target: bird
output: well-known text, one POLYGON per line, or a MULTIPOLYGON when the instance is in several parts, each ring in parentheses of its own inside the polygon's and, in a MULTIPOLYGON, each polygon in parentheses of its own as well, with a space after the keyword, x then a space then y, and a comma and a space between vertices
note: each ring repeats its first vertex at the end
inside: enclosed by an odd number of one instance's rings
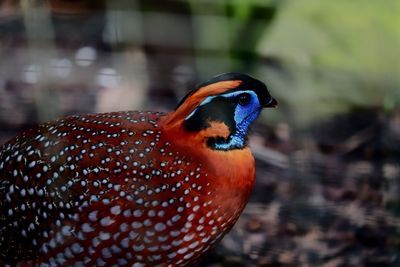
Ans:
POLYGON ((185 96, 172 112, 144 111, 126 111, 106 113, 75 115, 44 123, 23 132, 1 146, 0 151, 0 262, 7 266, 192 266, 200 261, 234 225, 249 200, 255 181, 255 161, 248 144, 247 135, 251 125, 264 108, 275 107, 278 103, 270 94, 264 83, 248 75, 234 72, 218 75, 197 86, 185 96))

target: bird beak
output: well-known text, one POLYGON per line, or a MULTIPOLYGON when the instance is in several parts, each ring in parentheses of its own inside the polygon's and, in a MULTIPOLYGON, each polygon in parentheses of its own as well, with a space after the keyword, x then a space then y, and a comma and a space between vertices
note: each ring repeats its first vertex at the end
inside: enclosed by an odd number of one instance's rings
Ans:
POLYGON ((263 104, 262 107, 265 108, 275 108, 278 104, 277 100, 271 97, 271 100, 270 98, 269 102, 263 104))

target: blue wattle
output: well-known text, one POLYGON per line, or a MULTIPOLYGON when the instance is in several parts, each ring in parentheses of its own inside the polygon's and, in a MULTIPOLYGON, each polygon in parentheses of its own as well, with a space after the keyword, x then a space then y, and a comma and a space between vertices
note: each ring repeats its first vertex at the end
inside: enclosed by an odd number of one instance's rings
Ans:
POLYGON ((243 116, 239 109, 235 113, 236 129, 235 133, 228 137, 228 138, 227 142, 220 143, 216 143, 215 146, 216 149, 221 150, 240 149, 245 147, 247 138, 247 134, 249 129, 249 127, 254 120, 258 117, 261 111, 262 110, 258 109, 253 112, 249 114, 245 117, 243 119, 243 116))

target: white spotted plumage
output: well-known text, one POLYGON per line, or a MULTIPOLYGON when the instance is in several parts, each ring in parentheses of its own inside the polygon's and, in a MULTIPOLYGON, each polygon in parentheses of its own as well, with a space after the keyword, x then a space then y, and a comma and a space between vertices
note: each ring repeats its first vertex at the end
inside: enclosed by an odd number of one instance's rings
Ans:
MULTIPOLYGON (((170 142, 163 140, 163 134, 158 128, 158 120, 162 113, 128 112, 71 117, 42 125, 21 135, 4 145, 0 153, 1 195, 5 200, 0 209, 8 214, 8 218, 0 220, 0 234, 5 237, 0 246, 5 249, 5 242, 13 239, 30 238, 39 242, 34 242, 25 248, 33 253, 24 256, 25 261, 36 256, 38 264, 93 265, 105 266, 113 263, 120 267, 133 262, 140 262, 144 265, 173 261, 178 255, 182 256, 176 264, 181 265, 205 251, 208 245, 204 236, 217 235, 217 229, 207 228, 207 224, 212 224, 211 211, 205 214, 201 210, 201 202, 205 206, 212 205, 204 196, 208 196, 214 192, 204 181, 207 175, 199 164, 172 148, 170 142), (192 206, 191 201, 200 203, 192 206), (114 261, 117 257, 125 260, 114 261), (7 231, 15 234, 6 235, 7 231)), ((21 255, 13 252, 13 247, 0 252, 2 258, 21 255)), ((216 215, 226 221, 223 214, 216 210, 216 215)))
POLYGON ((255 163, 247 144, 247 133, 249 126, 257 117, 263 107, 271 107, 277 104, 263 83, 246 75, 235 73, 228 73, 216 77, 201 85, 185 97, 174 111, 166 114, 154 112, 120 112, 75 116, 40 125, 19 135, 0 148, 0 242, 0 261, 8 265, 58 266, 192 266, 234 225, 249 198, 254 185, 255 163))

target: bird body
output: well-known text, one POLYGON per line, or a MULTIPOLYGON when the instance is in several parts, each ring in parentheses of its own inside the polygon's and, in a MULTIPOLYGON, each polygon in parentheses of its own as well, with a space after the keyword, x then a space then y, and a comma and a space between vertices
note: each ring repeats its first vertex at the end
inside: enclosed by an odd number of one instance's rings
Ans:
POLYGON ((197 262, 233 226, 247 203, 254 184, 255 172, 254 159, 244 140, 248 125, 260 112, 262 104, 257 102, 243 117, 239 109, 240 97, 258 101, 265 101, 264 105, 276 105, 261 82, 244 75, 227 74, 201 86, 186 97, 175 110, 169 113, 132 111, 74 116, 43 124, 25 132, 3 145, 0 152, 0 261, 12 265, 22 263, 26 265, 53 266, 187 266, 197 262), (240 87, 247 78, 262 88, 260 93, 253 88, 245 92, 240 87), (216 111, 207 114, 207 109, 216 111))

